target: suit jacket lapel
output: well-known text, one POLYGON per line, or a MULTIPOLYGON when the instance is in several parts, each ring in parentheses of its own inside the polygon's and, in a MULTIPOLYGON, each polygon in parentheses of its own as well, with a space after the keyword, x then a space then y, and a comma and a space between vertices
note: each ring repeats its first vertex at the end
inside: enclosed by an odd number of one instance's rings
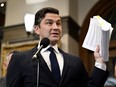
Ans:
MULTIPOLYGON (((41 67, 41 70, 42 68, 49 77, 50 78, 56 83, 58 82, 54 79, 52 74, 45 61, 40 53, 39 54, 38 52, 37 57, 39 60, 38 62, 36 58, 32 59, 33 63, 32 61, 33 67, 33 76, 35 76, 33 79, 35 84, 36 82, 36 74, 38 74, 34 71, 37 71, 37 65, 39 61, 39 67, 41 67)), ((37 47, 36 47, 34 48, 33 48, 31 52, 32 54, 31 53, 32 57, 33 57, 33 56, 36 52, 37 51, 37 47)), ((39 73, 41 73, 40 71, 39 73)))
POLYGON ((60 82, 59 86, 60 85, 61 85, 63 81, 66 81, 64 80, 66 77, 66 75, 68 71, 69 65, 69 60, 70 62, 69 57, 70 56, 66 56, 68 55, 63 51, 60 49, 58 50, 63 54, 64 64, 63 71, 62 72, 62 76, 60 82))
POLYGON ((39 56, 39 61, 40 65, 42 68, 43 69, 47 72, 51 72, 50 71, 46 63, 43 58, 39 53, 37 56, 38 58, 39 56))
MULTIPOLYGON (((37 57, 39 60, 40 65, 42 68, 43 69, 47 72, 51 72, 50 71, 46 63, 40 53, 39 54, 38 52, 37 57)), ((33 56, 36 52, 37 50, 37 47, 33 49, 35 50, 32 51, 33 56)), ((35 58, 35 60, 36 60, 36 59, 35 58)))
POLYGON ((36 57, 39 57, 39 63, 41 64, 39 64, 41 68, 46 72, 44 73, 47 73, 50 78, 55 82, 57 83, 57 82, 53 77, 52 73, 48 67, 45 61, 40 53, 36 55, 38 56, 36 57))

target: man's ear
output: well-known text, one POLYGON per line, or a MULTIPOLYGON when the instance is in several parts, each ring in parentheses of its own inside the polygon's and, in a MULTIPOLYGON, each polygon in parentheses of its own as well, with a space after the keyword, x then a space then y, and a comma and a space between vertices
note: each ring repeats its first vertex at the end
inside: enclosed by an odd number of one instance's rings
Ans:
POLYGON ((39 26, 34 26, 34 31, 38 36, 40 34, 40 30, 39 26))

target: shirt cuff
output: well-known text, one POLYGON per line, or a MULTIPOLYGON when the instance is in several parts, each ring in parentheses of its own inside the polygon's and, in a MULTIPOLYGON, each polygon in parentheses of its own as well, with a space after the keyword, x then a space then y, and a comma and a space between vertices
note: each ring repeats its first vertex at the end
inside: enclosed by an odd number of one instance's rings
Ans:
POLYGON ((105 63, 101 63, 95 62, 95 66, 100 69, 106 71, 106 64, 105 63))

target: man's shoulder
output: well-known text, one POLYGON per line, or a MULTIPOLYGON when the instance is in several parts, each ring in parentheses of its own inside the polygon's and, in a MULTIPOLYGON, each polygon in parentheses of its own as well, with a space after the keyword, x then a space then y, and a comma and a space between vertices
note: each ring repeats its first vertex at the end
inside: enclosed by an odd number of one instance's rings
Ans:
POLYGON ((59 51, 66 57, 76 60, 80 60, 81 62, 81 58, 80 57, 66 52, 59 48, 59 51))
POLYGON ((25 57, 26 58, 31 56, 35 54, 34 53, 38 50, 37 49, 36 47, 33 48, 28 50, 17 52, 19 53, 15 53, 11 56, 13 57, 17 58, 15 57, 20 58, 20 61, 22 57, 23 59, 25 57))

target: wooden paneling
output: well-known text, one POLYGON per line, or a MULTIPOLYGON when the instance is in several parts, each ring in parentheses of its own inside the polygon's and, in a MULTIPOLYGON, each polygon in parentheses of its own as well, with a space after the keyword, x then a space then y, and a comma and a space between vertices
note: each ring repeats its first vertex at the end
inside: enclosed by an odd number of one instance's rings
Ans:
POLYGON ((6 68, 3 67, 4 62, 6 59, 7 54, 12 51, 16 50, 21 51, 25 51, 30 49, 34 47, 38 44, 38 40, 33 40, 35 41, 30 41, 18 43, 8 44, 2 44, 1 49, 1 55, 2 53, 1 58, 2 58, 1 61, 1 76, 5 76, 6 74, 6 68))
POLYGON ((113 39, 110 43, 109 50, 110 54, 109 52, 111 58, 114 57, 116 57, 116 41, 113 41, 113 39))

